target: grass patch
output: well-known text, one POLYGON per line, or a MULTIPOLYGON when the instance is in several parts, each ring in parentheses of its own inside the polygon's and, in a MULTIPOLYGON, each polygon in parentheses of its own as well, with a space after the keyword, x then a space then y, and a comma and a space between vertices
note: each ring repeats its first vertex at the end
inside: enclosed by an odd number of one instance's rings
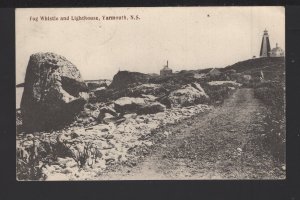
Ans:
POLYGON ((264 122, 266 136, 264 140, 264 146, 273 153, 274 158, 280 161, 285 162, 286 136, 285 113, 285 101, 284 99, 285 95, 284 86, 282 82, 273 82, 269 81, 267 82, 263 82, 256 85, 254 92, 255 97, 263 102, 267 106, 268 110, 266 114, 265 123, 264 122))

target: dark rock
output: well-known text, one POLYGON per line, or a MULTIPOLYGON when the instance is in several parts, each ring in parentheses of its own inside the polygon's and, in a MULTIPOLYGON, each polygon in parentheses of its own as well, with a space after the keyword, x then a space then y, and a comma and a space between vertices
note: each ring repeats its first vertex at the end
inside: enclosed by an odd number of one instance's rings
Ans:
POLYGON ((150 102, 152 103, 148 103, 144 105, 141 105, 139 109, 137 110, 137 114, 152 114, 160 112, 164 112, 166 110, 166 106, 158 102, 150 102))
MULTIPOLYGON (((101 87, 102 87, 100 84, 96 83, 87 83, 88 88, 91 90, 101 87)), ((107 86, 106 85, 106 87, 107 87, 107 86)))
POLYGON ((21 110, 23 122, 23 128, 27 131, 51 129, 54 129, 64 125, 72 120, 75 114, 81 111, 87 99, 87 87, 81 78, 80 72, 78 70, 72 63, 62 56, 52 53, 37 53, 30 56, 30 59, 27 68, 25 79, 24 90, 21 102, 21 110))
POLYGON ((157 101, 158 101, 167 107, 167 108, 171 108, 172 107, 172 103, 170 99, 169 100, 168 95, 164 95, 166 96, 163 96, 157 99, 157 101))
POLYGON ((84 106, 88 109, 93 110, 93 111, 98 109, 99 108, 95 105, 91 104, 87 104, 84 106))
POLYGON ((64 90, 73 96, 78 97, 79 93, 82 92, 88 92, 88 89, 85 83, 83 82, 77 81, 79 80, 74 79, 74 77, 70 78, 71 77, 61 76, 61 83, 64 90))
POLYGON ((72 139, 74 139, 80 136, 75 132, 73 132, 70 134, 71 138, 72 139))
POLYGON ((114 138, 114 135, 106 135, 105 139, 110 139, 114 138))
POLYGON ((107 98, 106 89, 105 87, 102 87, 98 88, 95 90, 93 92, 96 98, 96 101, 105 101, 107 98))
POLYGON ((112 121, 118 117, 118 113, 112 108, 107 106, 105 106, 101 108, 100 111, 99 116, 98 114, 97 120, 101 123, 105 122, 106 123, 110 123, 108 122, 112 121))
POLYGON ((140 84, 147 83, 151 76, 150 75, 137 72, 121 71, 119 71, 114 77, 112 82, 109 87, 111 89, 117 89, 128 88, 128 86, 134 84, 138 85, 140 84))

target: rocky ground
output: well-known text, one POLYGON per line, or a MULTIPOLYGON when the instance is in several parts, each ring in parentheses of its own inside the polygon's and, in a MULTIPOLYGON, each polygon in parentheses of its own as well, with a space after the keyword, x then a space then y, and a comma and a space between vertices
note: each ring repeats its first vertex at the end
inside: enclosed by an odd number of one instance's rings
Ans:
MULTIPOLYGON (((276 119, 272 119, 272 110, 278 106, 284 111, 284 103, 281 98, 284 92, 277 92, 282 85, 271 87, 272 80, 264 80, 258 77, 256 68, 252 75, 236 73, 234 68, 228 70, 224 68, 218 76, 208 73, 203 75, 203 71, 183 71, 166 76, 154 76, 137 72, 119 71, 110 83, 105 80, 83 81, 77 67, 64 57, 50 52, 31 54, 26 73, 20 109, 16 112, 17 138, 17 180, 98 180, 121 179, 267 179, 285 178, 285 166, 278 161, 274 161, 273 157, 281 158, 282 163, 285 159, 285 139, 283 114, 279 112, 276 119), (269 151, 274 152, 275 156, 271 155, 269 151), (240 88, 250 87, 254 89, 240 88)), ((282 65, 275 60, 278 66, 277 76, 272 76, 279 82, 283 81, 282 65)), ((249 64, 253 61, 244 61, 249 64)))
POLYGON ((170 124, 177 124, 182 120, 187 119, 198 114, 208 112, 213 107, 201 104, 189 107, 168 109, 164 112, 144 115, 128 114, 124 116, 125 120, 119 124, 111 122, 107 124, 92 124, 89 126, 77 126, 72 125, 62 130, 50 132, 38 132, 31 134, 17 134, 17 146, 27 149, 33 148, 32 152, 38 152, 36 156, 39 160, 35 167, 40 169, 42 174, 40 179, 53 180, 80 180, 101 179, 101 173, 114 169, 118 166, 127 166, 132 167, 138 164, 140 159, 149 153, 155 143, 158 143, 172 133, 167 131, 162 132, 158 132, 159 129, 170 124), (45 159, 45 156, 40 156, 42 151, 47 156, 51 155, 56 158, 45 159), (82 159, 87 159, 84 164, 82 159), (46 148, 47 144, 52 148, 46 148), (36 150, 32 147, 36 145, 36 150))
POLYGON ((168 109, 164 112, 147 115, 126 115, 126 120, 118 125, 113 123, 92 125, 88 127, 69 127, 63 130, 49 133, 39 133, 28 135, 19 134, 16 141, 32 145, 35 139, 40 141, 47 140, 64 140, 69 149, 75 148, 79 154, 81 149, 88 144, 93 144, 99 148, 100 154, 95 160, 89 157, 86 164, 82 166, 72 157, 62 156, 51 162, 40 163, 43 176, 46 180, 98 180, 133 179, 272 179, 285 178, 285 165, 273 159, 272 155, 263 147, 264 129, 264 114, 265 106, 253 97, 253 89, 239 89, 221 106, 213 108, 206 105, 200 105, 183 108, 168 109))
POLYGON ((275 160, 269 151, 265 149, 262 142, 265 136, 264 131, 264 112, 266 107, 253 97, 253 89, 239 89, 221 106, 212 110, 209 114, 196 116, 167 127, 162 130, 172 133, 161 143, 157 143, 150 154, 134 167, 120 167, 112 172, 107 172, 103 175, 96 178, 98 179, 177 179, 279 179, 285 179, 285 165, 275 160))

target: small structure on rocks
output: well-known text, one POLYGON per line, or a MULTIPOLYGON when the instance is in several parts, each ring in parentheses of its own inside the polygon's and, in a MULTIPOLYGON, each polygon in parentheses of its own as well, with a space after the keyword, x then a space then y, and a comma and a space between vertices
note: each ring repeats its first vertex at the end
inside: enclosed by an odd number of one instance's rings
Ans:
POLYGON ((164 68, 160 70, 160 75, 163 76, 167 76, 172 74, 172 69, 170 69, 168 65, 168 61, 167 60, 167 65, 163 67, 164 68))

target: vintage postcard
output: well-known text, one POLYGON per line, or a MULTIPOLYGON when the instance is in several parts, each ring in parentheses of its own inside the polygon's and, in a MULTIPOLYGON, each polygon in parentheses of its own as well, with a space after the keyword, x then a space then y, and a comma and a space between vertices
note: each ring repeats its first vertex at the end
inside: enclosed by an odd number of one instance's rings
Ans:
POLYGON ((203 180, 286 179, 285 72, 285 7, 167 7, 123 8, 16 8, 16 148, 16 180, 21 181, 33 180, 48 181, 52 180, 75 181, 92 180, 96 181, 109 180, 203 180))

